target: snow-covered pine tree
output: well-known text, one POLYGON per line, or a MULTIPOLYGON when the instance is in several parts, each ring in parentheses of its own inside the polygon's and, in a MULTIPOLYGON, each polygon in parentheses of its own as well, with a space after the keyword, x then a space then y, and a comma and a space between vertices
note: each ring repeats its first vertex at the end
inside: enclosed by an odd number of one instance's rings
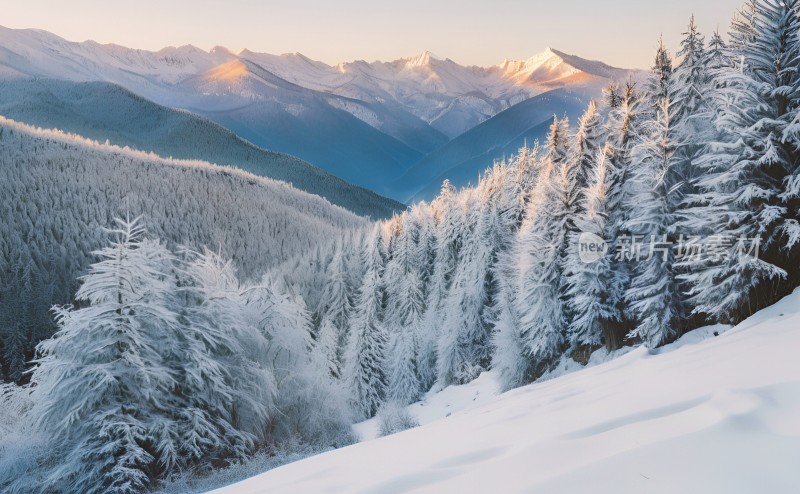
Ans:
MULTIPOLYGON (((318 313, 319 326, 318 337, 322 337, 322 322, 326 324, 326 330, 335 329, 335 352, 326 357, 335 363, 333 375, 338 376, 340 372, 343 358, 342 352, 346 344, 350 315, 352 311, 352 290, 348 283, 347 263, 345 258, 344 247, 340 240, 333 244, 333 256, 326 270, 326 279, 318 313)), ((331 339, 331 335, 324 335, 326 339, 331 339)))
MULTIPOLYGON (((715 137, 714 121, 716 117, 711 95, 712 89, 704 37, 698 30, 692 15, 678 54, 679 60, 669 81, 670 107, 668 138, 673 144, 674 148, 666 174, 666 182, 668 206, 673 223, 669 230, 669 241, 676 245, 680 240, 706 233, 694 231, 683 221, 688 205, 686 199, 694 193, 696 177, 699 173, 693 163, 708 141, 715 137)), ((681 333, 701 323, 691 315, 692 311, 683 294, 691 288, 680 282, 681 271, 687 268, 681 263, 672 267, 679 285, 674 296, 675 302, 677 330, 681 333)))
POLYGON ((357 295, 351 324, 343 374, 343 379, 350 393, 351 406, 356 415, 362 418, 368 418, 375 414, 385 399, 386 378, 383 369, 387 342, 386 333, 381 320, 383 309, 383 294, 381 278, 383 270, 383 260, 381 252, 382 234, 380 225, 376 225, 368 238, 363 254, 366 271, 357 295))
POLYGON ((493 350, 491 368, 499 373, 499 381, 503 390, 508 390, 525 384, 530 361, 520 329, 520 325, 516 307, 516 285, 517 257, 515 251, 505 251, 500 254, 494 270, 494 274, 499 284, 497 297, 492 308, 493 319, 492 344, 493 350))
POLYGON ((224 259, 220 253, 206 249, 199 253, 187 252, 186 272, 187 282, 183 290, 187 298, 184 314, 183 343, 172 350, 170 359, 178 375, 181 398, 174 406, 177 429, 180 433, 180 452, 189 466, 204 463, 241 460, 251 453, 256 445, 265 443, 267 426, 274 415, 275 381, 268 352, 269 340, 246 316, 246 302, 232 263, 224 259))
POLYGON ((435 259, 423 316, 421 334, 426 336, 420 339, 418 364, 420 369, 420 378, 423 389, 429 389, 438 378, 438 348, 442 333, 442 322, 444 315, 444 304, 447 299, 462 243, 466 224, 465 213, 454 188, 446 179, 439 194, 431 204, 436 224, 435 259))
MULTIPOLYGON (((577 239, 581 232, 577 222, 579 218, 585 216, 588 203, 586 196, 597 160, 598 154, 602 153, 606 138, 604 127, 596 101, 592 100, 580 119, 572 147, 564 165, 566 174, 560 185, 563 189, 564 206, 567 212, 566 230, 564 234, 565 243, 559 249, 560 270, 566 280, 584 270, 577 251, 577 239)), ((563 307, 569 322, 577 315, 567 293, 568 282, 563 282, 560 288, 562 296, 566 302, 563 307)))
POLYGON ((591 233, 602 239, 607 239, 613 227, 608 223, 608 191, 615 176, 609 165, 610 145, 607 148, 598 152, 591 170, 590 184, 582 195, 582 213, 574 220, 579 231, 571 234, 569 241, 568 262, 570 269, 565 272, 567 287, 566 294, 571 310, 572 318, 569 324, 569 345, 574 349, 598 347, 603 341, 604 327, 612 321, 619 321, 620 317, 616 298, 609 295, 609 288, 617 288, 607 282, 614 278, 611 261, 614 252, 607 252, 594 262, 584 262, 579 251, 581 235, 585 233, 591 233))
POLYGON ((603 97, 604 103, 606 107, 612 110, 617 108, 622 105, 623 95, 620 90, 619 82, 615 81, 611 81, 603 90, 603 97))
POLYGON ((545 369, 561 354, 565 340, 566 322, 562 297, 562 273, 560 260, 565 241, 569 208, 570 175, 566 160, 569 147, 568 124, 565 120, 555 119, 549 131, 544 167, 530 196, 525 219, 517 239, 518 291, 515 302, 515 311, 519 321, 520 332, 533 374, 530 379, 545 369))
POLYGON ((338 342, 339 330, 333 323, 328 315, 324 314, 319 324, 316 341, 316 348, 324 360, 329 373, 332 377, 336 378, 340 377, 340 365, 338 356, 337 356, 339 348, 338 342))
MULTIPOLYGON (((416 268, 420 274, 423 299, 419 314, 420 319, 415 336, 415 355, 417 374, 421 391, 427 391, 436 379, 436 360, 435 353, 438 331, 435 331, 434 322, 425 319, 432 316, 433 312, 428 304, 442 293, 442 286, 438 283, 434 283, 435 277, 440 277, 442 273, 437 271, 437 256, 436 251, 437 231, 433 205, 421 203, 411 210, 412 219, 418 226, 418 237, 415 246, 414 259, 417 264, 416 268), (434 289, 437 293, 433 294, 434 289)), ((434 310, 438 308, 438 304, 434 303, 434 310)))
POLYGON ((275 389, 273 402, 275 410, 268 425, 263 428, 268 447, 289 442, 324 448, 341 446, 351 443, 350 416, 344 386, 330 375, 328 364, 315 346, 311 336, 311 319, 304 302, 281 283, 272 281, 269 276, 264 276, 258 285, 246 287, 242 291, 244 302, 244 320, 259 332, 268 342, 261 365, 274 377, 275 389))
POLYGON ((670 97, 671 85, 673 74, 673 67, 671 55, 665 46, 663 40, 663 36, 660 35, 657 50, 650 76, 647 81, 644 94, 647 99, 649 104, 646 110, 654 119, 660 111, 664 101, 670 97))
POLYGON ((737 67, 723 72, 720 90, 726 105, 720 110, 718 126, 722 134, 695 163, 705 173, 697 180, 698 194, 690 199, 692 205, 690 225, 694 228, 713 232, 722 243, 721 248, 692 262, 684 279, 691 286, 690 293, 696 312, 705 314, 715 320, 735 323, 774 301, 796 284, 796 280, 786 279, 788 273, 796 273, 796 242, 798 238, 795 175, 800 158, 796 144, 785 137, 792 121, 796 120, 800 95, 800 59, 798 1, 752 0, 739 12, 731 34, 732 58, 737 67), (751 250, 756 239, 761 239, 758 256, 740 254, 751 250))
MULTIPOLYGON (((529 199, 534 197, 538 199, 541 188, 534 192, 535 184, 541 180, 543 164, 538 152, 538 143, 533 150, 523 148, 515 160, 515 167, 524 167, 524 172, 517 169, 517 177, 522 176, 526 177, 524 182, 514 177, 517 187, 506 186, 499 208, 500 224, 510 224, 514 218, 513 235, 508 239, 508 243, 500 245, 492 272, 497 291, 491 311, 492 319, 492 343, 493 351, 491 367, 499 373, 502 389, 510 389, 523 385, 530 376, 527 376, 530 360, 522 337, 517 309, 518 274, 519 268, 517 261, 520 257, 521 242, 517 241, 524 216, 524 212, 530 206, 529 199), (516 193, 519 197, 514 201, 510 198, 516 193)), ((514 176, 509 172, 506 181, 514 176)))
POLYGON ((687 140, 691 135, 692 130, 706 130, 709 126, 707 119, 708 107, 706 91, 709 85, 708 63, 708 56, 705 46, 705 38, 698 30, 693 14, 681 43, 681 49, 677 54, 680 60, 675 67, 670 83, 671 115, 672 126, 674 130, 685 133, 681 136, 687 140), (698 122, 702 118, 707 120, 698 122))
POLYGON ((444 303, 442 328, 437 349, 437 381, 444 385, 467 382, 475 377, 488 363, 489 351, 489 330, 484 314, 484 310, 488 302, 488 277, 492 256, 487 237, 488 220, 483 200, 474 189, 468 189, 462 193, 463 208, 466 212, 465 227, 459 257, 448 295, 444 303))
POLYGON ((714 118, 711 124, 716 124, 716 118, 726 104, 723 92, 719 90, 723 85, 724 73, 733 67, 733 62, 731 59, 731 51, 717 29, 714 33, 708 43, 705 60, 703 62, 708 75, 708 87, 711 89, 704 95, 706 103, 710 106, 714 113, 714 118))
POLYGON ((635 211, 635 206, 627 198, 631 196, 632 152, 643 121, 640 99, 632 82, 628 82, 623 92, 620 106, 610 110, 607 125, 608 138, 606 148, 606 159, 609 182, 606 194, 608 217, 608 233, 605 239, 609 246, 611 268, 607 283, 609 303, 616 306, 620 321, 608 321, 604 326, 604 343, 607 349, 612 350, 619 348, 628 332, 632 329, 624 314, 624 294, 630 282, 632 266, 616 254, 621 246, 621 238, 630 236, 626 226, 628 219, 635 211))
POLYGON ((40 356, 32 381, 35 386, 35 416, 40 428, 53 437, 53 453, 58 459, 49 474, 45 488, 52 491, 98 493, 131 493, 144 491, 151 483, 163 455, 180 447, 158 435, 166 409, 171 403, 173 390, 178 383, 172 370, 167 367, 161 349, 174 343, 170 340, 180 332, 178 315, 174 310, 175 281, 162 270, 164 264, 170 264, 172 255, 160 244, 143 240, 143 230, 137 221, 120 221, 112 244, 96 253, 102 259, 92 266, 75 297, 88 305, 79 309, 65 307, 55 309, 59 328, 54 338, 42 342, 38 348, 40 356))
POLYGON ((674 264, 674 251, 668 239, 668 234, 674 222, 670 211, 668 194, 667 175, 674 148, 669 135, 669 99, 665 98, 654 118, 646 122, 641 138, 632 151, 631 196, 625 199, 629 202, 628 211, 635 211, 627 220, 626 229, 634 235, 641 248, 639 257, 633 259, 633 276, 625 295, 628 311, 636 321, 636 327, 628 336, 638 338, 651 348, 661 345, 675 335, 676 289, 673 270, 674 264))
POLYGON ((519 215, 517 225, 517 229, 522 221, 522 213, 527 202, 527 194, 535 185, 538 174, 540 172, 541 164, 539 160, 539 144, 537 140, 532 147, 528 147, 527 143, 518 151, 513 164, 513 169, 517 172, 514 178, 520 193, 519 215))
POLYGON ((387 331, 389 340, 386 372, 388 384, 387 389, 387 399, 402 406, 417 399, 421 389, 416 367, 417 346, 416 338, 420 331, 421 321, 424 310, 424 296, 419 262, 416 257, 418 230, 408 213, 397 218, 395 231, 393 237, 391 257, 384 273, 384 280, 387 302, 383 324, 387 331))
MULTIPOLYGON (((604 148, 606 137, 604 126, 596 101, 592 100, 580 119, 572 150, 568 160, 569 181, 572 187, 569 193, 569 205, 571 216, 575 217, 582 214, 587 202, 582 200, 588 188, 592 178, 593 170, 596 166, 597 156, 604 148)), ((570 220, 571 233, 575 231, 572 220, 570 220)))

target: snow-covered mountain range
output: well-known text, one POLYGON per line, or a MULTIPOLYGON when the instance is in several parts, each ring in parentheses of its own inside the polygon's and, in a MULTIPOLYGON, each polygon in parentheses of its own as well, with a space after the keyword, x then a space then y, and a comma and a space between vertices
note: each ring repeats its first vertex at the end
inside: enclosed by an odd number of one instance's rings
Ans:
MULTIPOLYGON (((75 43, 41 30, 17 30, 0 27, 0 78, 47 78, 114 83, 161 105, 186 109, 207 117, 257 145, 298 156, 350 182, 400 200, 430 196, 422 192, 437 188, 427 182, 438 179, 461 162, 437 162, 432 173, 425 164, 421 173, 410 170, 429 155, 476 126, 529 99, 555 89, 577 89, 582 107, 588 98, 595 97, 610 80, 626 80, 633 72, 572 56, 550 48, 526 60, 507 60, 490 67, 464 66, 426 51, 418 55, 389 62, 357 61, 332 65, 310 59, 299 53, 278 55, 216 47, 208 51, 192 46, 170 47, 154 52, 89 41, 75 43)), ((458 186, 475 177, 462 170, 454 181, 458 186)), ((504 147, 491 141, 479 154, 504 147)), ((540 111, 531 127, 542 123, 540 111)), ((556 113, 570 112, 571 108, 556 108, 556 113)), ((487 160, 500 157, 489 152, 487 160)))

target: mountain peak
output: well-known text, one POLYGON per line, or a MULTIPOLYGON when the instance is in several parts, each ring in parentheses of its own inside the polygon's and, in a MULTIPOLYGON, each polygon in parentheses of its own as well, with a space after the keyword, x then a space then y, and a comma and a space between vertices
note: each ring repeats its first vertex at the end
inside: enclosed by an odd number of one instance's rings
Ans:
POLYGON ((442 59, 437 56, 428 50, 424 50, 424 51, 420 53, 413 57, 405 59, 406 66, 411 67, 423 67, 428 66, 435 60, 437 61, 442 59))
POLYGON ((233 51, 223 46, 217 45, 217 46, 212 47, 208 54, 214 55, 233 56, 237 55, 233 51))

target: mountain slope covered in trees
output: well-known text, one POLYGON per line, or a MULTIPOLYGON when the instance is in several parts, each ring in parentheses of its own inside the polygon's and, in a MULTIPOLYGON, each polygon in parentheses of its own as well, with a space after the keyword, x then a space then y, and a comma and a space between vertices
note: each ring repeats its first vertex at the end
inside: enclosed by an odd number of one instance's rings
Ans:
POLYGON ((716 32, 707 42, 691 18, 676 60, 660 42, 650 73, 642 83, 610 84, 601 101, 592 101, 577 120, 555 117, 544 140, 489 168, 475 186, 458 191, 446 181, 437 197, 385 222, 350 252, 341 244, 332 252, 314 255, 305 270, 298 260, 275 270, 296 285, 316 311, 318 321, 335 320, 338 334, 350 332, 348 347, 330 349, 363 415, 372 416, 384 405, 409 403, 433 387, 469 382, 484 369, 495 369, 506 389, 536 380, 566 356, 582 363, 600 345, 612 350, 628 344, 657 348, 708 322, 736 323, 791 292, 800 282, 797 186, 800 169, 800 72, 799 3, 766 0, 750 2, 736 15, 728 46, 716 32), (332 275, 348 265, 358 265, 362 268, 353 276, 332 275))
POLYGON ((101 247, 105 240, 104 228, 129 212, 144 215, 154 235, 171 245, 186 244, 196 249, 206 245, 229 256, 244 279, 259 278, 267 269, 303 251, 312 250, 341 235, 343 230, 362 228, 366 220, 313 195, 295 189, 284 183, 262 178, 238 170, 196 162, 162 159, 156 155, 105 145, 56 131, 39 130, 3 118, 0 122, 0 168, 4 225, 0 243, 0 268, 3 272, 0 306, 4 376, 19 379, 36 343, 52 334, 53 324, 49 310, 54 304, 69 304, 77 287, 77 277, 83 273, 92 259, 91 252, 101 247))
POLYGON ((365 189, 350 184, 323 170, 292 156, 262 149, 244 140, 217 124, 188 112, 170 109, 151 102, 119 86, 104 82, 86 82, 82 83, 51 79, 20 80, 13 79, 0 81, 0 114, 17 121, 45 128, 56 128, 102 142, 107 140, 111 143, 178 159, 195 159, 217 164, 235 166, 253 174, 291 183, 294 187, 323 197, 334 203, 358 214, 376 219, 386 218, 403 209, 403 205, 365 189))

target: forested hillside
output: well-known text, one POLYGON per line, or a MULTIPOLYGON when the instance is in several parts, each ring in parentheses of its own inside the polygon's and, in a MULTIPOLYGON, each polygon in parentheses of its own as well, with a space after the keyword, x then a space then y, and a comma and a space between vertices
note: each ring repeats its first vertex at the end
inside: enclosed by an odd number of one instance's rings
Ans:
POLYGON ((321 270, 305 274, 297 263, 282 268, 317 311, 318 338, 324 340, 332 370, 349 387, 353 404, 367 418, 387 403, 408 404, 433 387, 467 382, 486 369, 498 369, 506 389, 531 382, 566 357, 582 362, 602 344, 611 350, 627 345, 660 346, 707 322, 736 323, 790 292, 800 281, 800 111, 800 2, 750 1, 735 17, 728 45, 717 32, 707 42, 692 18, 675 59, 661 42, 646 82, 611 84, 602 101, 592 102, 577 122, 555 117, 546 140, 487 170, 476 187, 457 191, 446 181, 437 197, 381 224, 354 253, 341 246, 307 264, 321 270), (363 266, 356 280, 347 266, 356 262, 363 266))
POLYGON ((38 341, 51 335, 54 325, 49 309, 52 305, 70 303, 78 286, 78 279, 93 259, 92 252, 106 243, 105 228, 113 225, 114 218, 142 214, 152 234, 171 245, 185 244, 195 249, 207 246, 230 258, 243 279, 258 279, 272 266, 300 252, 317 248, 348 229, 362 227, 366 221, 320 198, 295 189, 286 184, 248 174, 236 169, 213 166, 206 163, 164 159, 155 155, 105 145, 56 131, 38 130, 0 117, 0 217, 4 218, 0 235, 0 333, 2 337, 2 370, 5 377, 18 380, 38 341))
POLYGON ((52 79, 0 79, 0 115, 34 126, 59 129, 93 139, 177 159, 193 159, 221 165, 235 166, 256 175, 288 182, 296 188, 322 197, 357 214, 370 217, 375 220, 384 219, 404 209, 404 205, 363 188, 351 184, 321 169, 293 156, 260 148, 205 118, 186 111, 172 109, 156 104, 117 85, 105 82, 76 82, 52 79))

